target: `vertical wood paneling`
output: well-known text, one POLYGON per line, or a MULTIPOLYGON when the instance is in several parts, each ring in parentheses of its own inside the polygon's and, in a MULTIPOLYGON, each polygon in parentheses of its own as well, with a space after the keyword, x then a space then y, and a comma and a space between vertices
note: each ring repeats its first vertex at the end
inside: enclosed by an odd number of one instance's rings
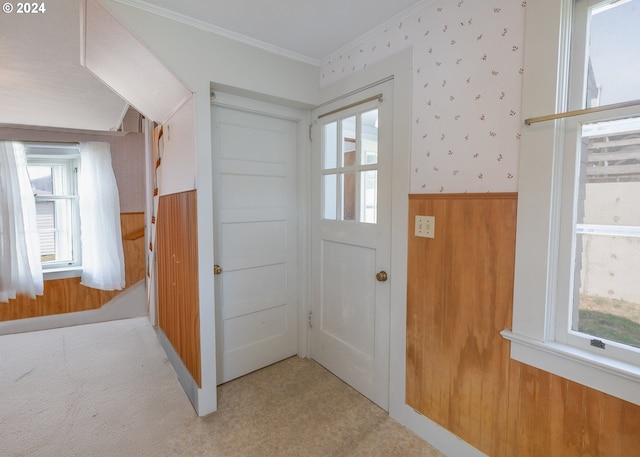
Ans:
POLYGON ((201 385, 199 302, 198 275, 197 212, 196 191, 189 191, 160 197, 158 207, 156 248, 158 276, 158 323, 198 385, 201 385))
POLYGON ((407 331, 407 404, 457 435, 486 454, 496 456, 640 456, 640 407, 513 360, 509 356, 509 343, 499 335, 500 330, 511 327, 516 211, 517 196, 513 194, 463 194, 459 195, 414 195, 410 197, 409 216, 407 331), (433 215, 436 219, 435 239, 418 238, 412 235, 415 215, 433 215))
POLYGON ((622 416, 623 420, 622 429, 622 451, 619 455, 630 456, 640 456, 640 407, 627 402, 623 402, 622 407, 622 416))
POLYGON ((508 345, 498 333, 509 324, 513 276, 516 198, 514 194, 494 194, 478 196, 467 194, 451 198, 440 196, 417 196, 410 201, 410 226, 413 230, 415 215, 435 215, 435 239, 419 238, 409 234, 408 345, 415 352, 408 355, 408 368, 422 367, 422 373, 411 372, 407 378, 409 404, 469 442, 474 443, 482 450, 504 446, 506 436, 496 431, 507 431, 507 415, 492 414, 496 409, 507 411, 509 373, 508 345))
MULTIPOLYGON (((69 278, 65 279, 44 281, 44 294, 33 299, 23 296, 19 296, 7 303, 0 303, 0 321, 4 321, 98 309, 119 294, 122 291, 103 291, 86 287, 80 284, 80 278, 69 278)), ((125 277, 126 285, 125 289, 144 279, 145 261, 145 243, 144 236, 131 240, 123 240, 123 248, 125 260, 125 277)), ((121 225, 123 236, 127 234, 144 228, 144 213, 121 213, 121 225)))

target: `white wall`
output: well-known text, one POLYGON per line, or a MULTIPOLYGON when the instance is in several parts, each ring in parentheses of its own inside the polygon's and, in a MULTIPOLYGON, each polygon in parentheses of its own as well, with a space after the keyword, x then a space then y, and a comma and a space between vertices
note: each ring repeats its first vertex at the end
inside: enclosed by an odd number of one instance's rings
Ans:
POLYGON ((163 143, 162 164, 158 169, 159 179, 159 195, 166 195, 196 189, 196 161, 195 132, 193 127, 195 123, 195 103, 192 98, 184 105, 164 124, 162 139, 163 143))

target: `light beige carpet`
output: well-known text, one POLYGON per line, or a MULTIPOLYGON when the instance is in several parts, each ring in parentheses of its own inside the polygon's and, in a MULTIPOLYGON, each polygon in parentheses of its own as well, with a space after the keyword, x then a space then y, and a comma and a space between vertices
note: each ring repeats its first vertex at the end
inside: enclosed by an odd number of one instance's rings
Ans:
POLYGON ((0 456, 82 457, 101 456, 377 456, 438 456, 442 455, 407 429, 390 419, 387 414, 313 361, 294 357, 219 387, 219 411, 205 418, 197 418, 145 317, 118 321, 4 336, 0 336, 0 456))

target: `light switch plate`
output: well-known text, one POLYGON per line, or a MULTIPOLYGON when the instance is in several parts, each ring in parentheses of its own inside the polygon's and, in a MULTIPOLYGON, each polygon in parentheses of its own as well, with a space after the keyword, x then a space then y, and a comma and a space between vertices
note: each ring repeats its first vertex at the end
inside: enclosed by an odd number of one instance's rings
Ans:
POLYGON ((434 238, 435 226, 435 216, 416 216, 415 221, 415 236, 429 238, 434 238))

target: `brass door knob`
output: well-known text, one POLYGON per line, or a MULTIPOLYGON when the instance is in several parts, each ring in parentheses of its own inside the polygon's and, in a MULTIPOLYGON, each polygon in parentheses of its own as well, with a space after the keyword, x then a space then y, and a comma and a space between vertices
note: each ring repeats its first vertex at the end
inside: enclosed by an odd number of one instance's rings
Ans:
POLYGON ((381 282, 387 281, 388 277, 387 273, 385 271, 381 271, 376 274, 376 279, 381 282))
POLYGON ((223 270, 221 266, 215 264, 213 270, 215 275, 219 275, 221 274, 223 270))

